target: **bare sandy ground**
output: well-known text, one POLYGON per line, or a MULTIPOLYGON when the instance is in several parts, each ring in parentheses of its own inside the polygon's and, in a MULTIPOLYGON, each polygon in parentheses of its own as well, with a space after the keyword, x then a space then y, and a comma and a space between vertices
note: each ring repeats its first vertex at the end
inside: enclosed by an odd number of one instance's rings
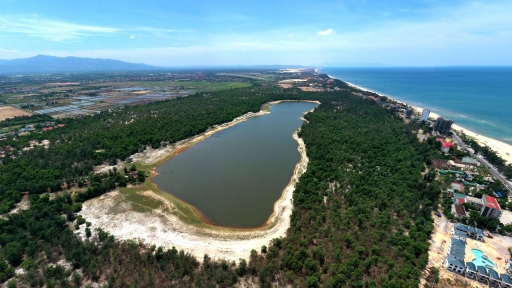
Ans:
MULTIPOLYGON (((214 227, 199 227, 187 224, 182 221, 176 216, 176 208, 168 201, 152 191, 147 191, 140 193, 146 196, 151 197, 165 204, 150 212, 136 212, 131 205, 138 205, 124 200, 123 195, 116 191, 108 193, 98 198, 85 202, 81 214, 92 224, 92 228, 100 227, 121 240, 137 239, 150 245, 155 245, 170 248, 174 245, 178 250, 182 249, 201 259, 206 254, 215 259, 222 259, 238 261, 240 259, 249 259, 251 249, 259 251, 263 245, 268 245, 272 239, 284 237, 290 225, 290 218, 293 207, 292 198, 295 185, 300 177, 307 169, 308 159, 304 142, 297 135, 298 130, 292 137, 297 141, 301 159, 296 166, 292 177, 281 197, 274 205, 274 211, 264 227, 251 230, 239 230, 214 227)), ((215 127, 200 135, 177 143, 169 147, 148 150, 133 156, 132 160, 146 164, 153 164, 168 158, 179 153, 180 149, 185 149, 203 140, 217 132, 246 120, 251 117, 263 115, 270 112, 263 110, 257 113, 249 113, 235 119, 231 122, 215 127)), ((110 166, 106 166, 101 168, 107 172, 110 166)), ((281 101, 277 101, 268 104, 276 104, 281 101)))
MULTIPOLYGON (((452 237, 451 232, 454 226, 450 221, 443 217, 438 217, 433 215, 434 223, 434 230, 430 241, 431 245, 429 251, 429 258, 427 268, 431 267, 435 267, 439 268, 441 282, 449 282, 455 285, 440 285, 440 287, 488 287, 488 286, 449 271, 445 268, 444 263, 447 257, 448 248, 451 242, 452 237)), ((495 264, 494 269, 499 273, 506 273, 506 264, 505 260, 510 257, 508 250, 509 247, 512 247, 512 238, 500 235, 494 235, 493 239, 485 237, 485 242, 482 242, 468 238, 466 244, 465 257, 464 261, 469 262, 475 260, 475 255, 470 251, 473 249, 478 249, 484 252, 487 258, 495 264)), ((427 286, 422 278, 423 287, 430 287, 430 285, 427 286)))

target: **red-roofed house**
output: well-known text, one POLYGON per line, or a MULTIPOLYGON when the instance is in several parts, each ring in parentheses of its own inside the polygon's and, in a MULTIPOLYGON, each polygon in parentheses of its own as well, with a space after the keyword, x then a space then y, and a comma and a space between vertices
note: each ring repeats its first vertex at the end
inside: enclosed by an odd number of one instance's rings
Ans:
POLYGON ((482 202, 482 206, 481 215, 485 217, 489 217, 498 218, 501 216, 501 209, 499 204, 496 199, 496 198, 493 197, 488 195, 484 195, 481 200, 482 202))
POLYGON ((450 186, 450 187, 453 191, 457 190, 463 193, 464 193, 464 188, 463 184, 459 183, 452 182, 450 186))
POLYGON ((441 150, 446 153, 448 152, 450 148, 454 148, 455 144, 452 142, 448 142, 441 138, 436 138, 436 142, 437 141, 441 142, 441 150))
POLYGON ((459 203, 459 204, 463 204, 466 203, 466 200, 462 198, 460 198, 458 199, 459 203))
POLYGON ((455 212, 454 214, 458 217, 465 217, 467 216, 466 213, 464 206, 457 204, 455 204, 454 207, 454 212, 455 212))

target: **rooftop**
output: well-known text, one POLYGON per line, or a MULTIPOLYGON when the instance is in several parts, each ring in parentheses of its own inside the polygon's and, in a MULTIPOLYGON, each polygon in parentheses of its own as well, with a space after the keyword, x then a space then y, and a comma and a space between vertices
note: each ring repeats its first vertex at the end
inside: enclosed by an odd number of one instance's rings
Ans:
POLYGON ((451 256, 448 256, 447 260, 449 264, 450 264, 460 267, 465 267, 464 263, 463 261, 451 256))
POLYGON ((468 269, 469 270, 475 272, 477 271, 475 264, 472 262, 466 262, 466 266, 468 269))
POLYGON ((489 275, 486 268, 483 266, 477 266, 477 269, 480 275, 489 276, 489 275))
POLYGON ((468 228, 468 232, 479 235, 484 235, 483 229, 482 231, 481 229, 469 226, 468 228))
POLYGON ((454 191, 456 189, 462 192, 464 192, 464 186, 462 184, 458 183, 451 183, 451 187, 454 191))
POLYGON ((490 268, 488 268, 488 272, 491 278, 496 279, 500 279, 499 275, 494 269, 490 268))
POLYGON ((477 164, 478 163, 477 160, 474 159, 469 157, 463 157, 461 161, 462 162, 474 164, 477 164))
POLYGON ((459 236, 457 237, 467 238, 467 232, 465 232, 455 229, 454 231, 454 235, 459 236))
POLYGON ((451 148, 455 146, 455 144, 454 143, 445 141, 441 139, 435 139, 440 142, 441 142, 442 147, 445 148, 451 148))
POLYGON ((485 206, 493 209, 500 210, 502 210, 501 209, 498 202, 497 201, 494 197, 487 195, 484 196, 485 200, 485 206))
POLYGON ((461 199, 465 199, 467 198, 465 194, 457 193, 453 193, 454 198, 461 199))
POLYGON ((452 239, 452 243, 451 241, 452 247, 455 246, 465 249, 466 244, 465 243, 465 242, 459 239, 453 238, 452 239))
MULTIPOLYGON (((466 216, 466 212, 464 206, 463 206, 459 204, 455 204, 455 211, 457 215, 462 216, 466 216)), ((462 200, 464 199, 459 199, 462 200)))
POLYGON ((506 274, 500 274, 500 276, 502 280, 502 282, 509 284, 512 284, 512 279, 506 274))
POLYGON ((471 196, 468 196, 466 197, 467 201, 481 204, 481 199, 471 196))
POLYGON ((458 230, 467 231, 468 231, 468 226, 457 223, 454 223, 454 228, 458 230))

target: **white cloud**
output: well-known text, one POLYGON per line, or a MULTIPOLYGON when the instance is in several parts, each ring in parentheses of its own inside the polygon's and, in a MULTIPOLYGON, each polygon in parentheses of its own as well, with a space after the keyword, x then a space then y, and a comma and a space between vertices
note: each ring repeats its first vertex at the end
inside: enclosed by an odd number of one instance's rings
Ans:
POLYGON ((293 37, 295 35, 293 34, 288 34, 288 37, 293 37))
POLYGON ((320 31, 318 32, 317 35, 324 36, 330 35, 335 33, 335 30, 331 29, 326 29, 328 30, 320 31))
POLYGON ((15 50, 11 50, 0 48, 0 52, 9 53, 18 53, 21 51, 15 50))
MULTIPOLYGON (((186 30, 180 31, 169 29, 165 29, 150 27, 134 27, 123 29, 119 28, 85 25, 49 19, 36 15, 25 16, 21 15, 0 15, 0 32, 23 34, 30 36, 52 41, 60 42, 68 40, 76 40, 88 37, 103 35, 108 35, 118 33, 142 32, 151 33, 155 36, 164 37, 170 33, 181 32, 190 32, 186 30)), ((133 34, 128 37, 132 39, 136 38, 133 34)))
POLYGON ((176 30, 170 29, 165 29, 150 27, 137 27, 134 29, 132 30, 138 31, 142 31, 158 33, 166 33, 177 32, 176 30))
POLYGON ((121 29, 106 27, 82 25, 43 18, 36 15, 26 17, 15 15, 0 15, 0 32, 18 33, 53 41, 74 40, 98 34, 109 34, 121 31, 121 29))

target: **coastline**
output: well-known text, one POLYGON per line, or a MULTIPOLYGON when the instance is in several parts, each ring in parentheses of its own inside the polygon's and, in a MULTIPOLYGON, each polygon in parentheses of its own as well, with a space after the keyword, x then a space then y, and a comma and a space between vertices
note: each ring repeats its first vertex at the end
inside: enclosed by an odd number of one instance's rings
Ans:
MULTIPOLYGON (((507 164, 512 164, 512 145, 503 142, 481 134, 478 134, 459 125, 455 123, 452 126, 452 130, 457 131, 461 131, 469 137, 474 139, 482 146, 486 146, 497 153, 499 156, 505 160, 507 164)), ((381 96, 384 96, 394 101, 403 102, 403 101, 394 99, 393 97, 356 85, 352 83, 347 82, 332 76, 328 75, 331 78, 336 79, 348 84, 349 86, 366 92, 370 92, 375 93, 381 96)), ((413 108, 416 113, 421 113, 425 108, 409 105, 413 108)), ((434 118, 434 120, 442 116, 432 111, 431 110, 429 118, 434 118)))
MULTIPOLYGON (((307 169, 308 159, 304 142, 298 136, 299 129, 292 135, 298 144, 297 148, 301 157, 288 184, 282 192, 281 196, 274 204, 274 209, 265 224, 257 228, 244 229, 215 226, 203 222, 183 221, 187 216, 176 207, 177 201, 184 205, 189 209, 193 207, 157 189, 135 192, 142 197, 147 197, 160 203, 157 209, 152 209, 147 212, 138 212, 134 210, 134 205, 142 205, 133 202, 127 201, 119 190, 107 193, 97 198, 86 201, 80 214, 90 222, 94 228, 100 227, 121 240, 135 239, 147 244, 161 246, 167 249, 173 247, 187 252, 200 259, 206 254, 215 259, 223 259, 235 261, 242 259, 248 260, 252 249, 258 249, 264 245, 268 245, 272 239, 286 236, 286 232, 290 225, 290 219, 293 208, 293 192, 300 177, 307 169)), ((207 138, 215 133, 237 124, 250 118, 270 113, 267 109, 271 105, 280 103, 285 101, 274 101, 262 105, 262 109, 257 113, 248 113, 236 118, 232 121, 215 127, 204 133, 179 142, 174 145, 137 154, 132 157, 134 161, 154 167, 175 156, 185 149, 207 138)), ((319 101, 306 101, 319 104, 319 101)), ((154 168, 151 177, 155 176, 154 168)), ((194 211, 195 216, 201 216, 194 211)), ((109 169, 102 166, 102 170, 109 169)), ((303 114, 314 111, 313 109, 303 114)))

